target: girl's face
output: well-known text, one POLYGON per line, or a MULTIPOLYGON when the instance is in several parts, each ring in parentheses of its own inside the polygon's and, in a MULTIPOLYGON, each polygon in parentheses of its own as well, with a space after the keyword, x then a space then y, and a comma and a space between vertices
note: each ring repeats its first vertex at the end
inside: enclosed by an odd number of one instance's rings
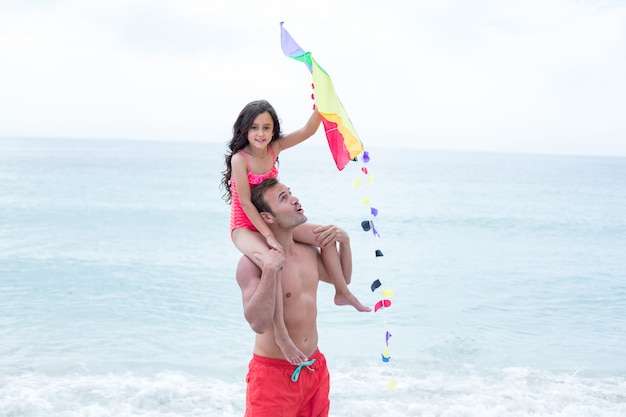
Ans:
POLYGON ((274 124, 269 112, 266 111, 258 115, 254 120, 248 132, 248 141, 251 147, 260 149, 265 148, 268 146, 272 138, 274 131, 274 124))

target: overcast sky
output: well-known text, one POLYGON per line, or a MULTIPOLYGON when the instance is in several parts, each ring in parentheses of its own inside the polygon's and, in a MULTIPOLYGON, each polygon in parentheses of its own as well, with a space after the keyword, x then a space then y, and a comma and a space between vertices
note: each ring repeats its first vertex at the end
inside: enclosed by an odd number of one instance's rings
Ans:
MULTIPOLYGON (((312 105, 309 73, 304 65, 284 56, 280 47, 280 20, 304 49, 309 50, 328 73, 365 146, 408 146, 420 148, 580 154, 626 155, 626 0, 514 0, 316 0, 212 1, 171 0, 1 0, 0 5, 0 137, 48 137, 227 142, 236 116, 246 102, 264 97, 276 107, 286 132, 301 126, 308 117, 312 105)), ((312 140, 325 141, 320 131, 312 140)))

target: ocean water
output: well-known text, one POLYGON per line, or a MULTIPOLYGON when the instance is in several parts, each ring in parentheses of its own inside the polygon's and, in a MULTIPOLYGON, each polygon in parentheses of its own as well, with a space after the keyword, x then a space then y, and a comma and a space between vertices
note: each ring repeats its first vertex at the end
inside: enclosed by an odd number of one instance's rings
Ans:
MULTIPOLYGON (((371 307, 381 296, 369 288, 376 278, 395 293, 390 308, 371 314, 332 305, 332 287, 319 286, 320 347, 328 359, 331 376, 331 416, 625 416, 626 403, 626 158, 420 151, 370 148, 372 183, 353 189, 352 180, 362 177, 357 163, 338 173, 325 147, 307 143, 281 154, 281 179, 299 197, 311 223, 335 223, 351 233, 354 256, 353 292, 371 307), (360 222, 369 217, 367 199, 380 211, 374 222, 380 238, 360 229, 360 222), (389 364, 380 361, 387 331, 391 332, 389 364), (380 248, 384 257, 372 256, 380 248)), ((220 183, 225 145, 158 142, 0 139, 0 416, 242 416, 244 411, 245 376, 254 338, 243 317, 240 296, 233 274, 239 255, 228 236, 229 207, 221 200, 220 183)))

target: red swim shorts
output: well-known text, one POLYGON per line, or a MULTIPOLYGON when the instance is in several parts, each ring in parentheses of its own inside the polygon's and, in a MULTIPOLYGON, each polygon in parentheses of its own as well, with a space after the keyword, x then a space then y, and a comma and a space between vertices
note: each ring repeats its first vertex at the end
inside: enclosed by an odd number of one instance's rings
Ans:
POLYGON ((245 417, 328 417, 330 402, 329 398, 330 380, 325 357, 318 349, 309 359, 315 359, 315 362, 307 367, 301 367, 299 374, 294 376, 297 367, 284 360, 269 358, 254 354, 249 366, 249 371, 246 378, 247 384, 245 417), (297 377, 297 382, 292 382, 292 376, 297 377))

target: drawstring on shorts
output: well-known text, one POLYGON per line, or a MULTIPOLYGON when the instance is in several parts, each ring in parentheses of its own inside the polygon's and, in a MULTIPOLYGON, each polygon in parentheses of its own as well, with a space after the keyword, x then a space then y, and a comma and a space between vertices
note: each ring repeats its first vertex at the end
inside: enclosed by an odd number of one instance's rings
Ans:
POLYGON ((315 363, 316 359, 312 359, 312 360, 300 363, 297 367, 293 373, 291 377, 292 382, 297 382, 299 378, 299 377, 302 367, 306 367, 309 371, 314 372, 316 371, 309 366, 315 363))

